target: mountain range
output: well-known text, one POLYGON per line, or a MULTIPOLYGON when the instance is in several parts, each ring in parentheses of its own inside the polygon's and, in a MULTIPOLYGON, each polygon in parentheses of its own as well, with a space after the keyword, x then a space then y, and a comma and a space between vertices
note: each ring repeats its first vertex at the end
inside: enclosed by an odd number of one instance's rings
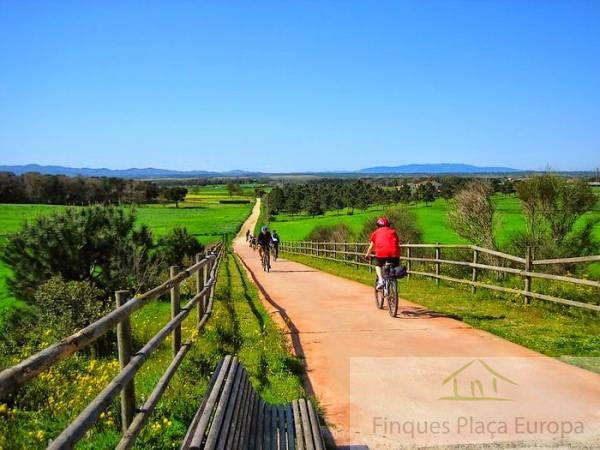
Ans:
MULTIPOLYGON (((18 175, 29 172, 37 172, 42 174, 57 175, 132 178, 185 178, 208 177, 232 177, 249 176, 256 177, 274 175, 285 175, 281 173, 268 173, 239 170, 234 170, 222 172, 198 170, 185 171, 151 168, 112 169, 104 168, 75 168, 51 165, 26 164, 28 165, 0 165, 0 172, 11 172, 18 175)), ((412 164, 396 166, 383 166, 366 168, 355 171, 321 172, 328 175, 337 174, 351 175, 355 174, 359 175, 394 174, 483 174, 514 173, 520 170, 504 167, 482 167, 465 164, 412 164)), ((301 172, 303 173, 320 174, 313 172, 301 172)))

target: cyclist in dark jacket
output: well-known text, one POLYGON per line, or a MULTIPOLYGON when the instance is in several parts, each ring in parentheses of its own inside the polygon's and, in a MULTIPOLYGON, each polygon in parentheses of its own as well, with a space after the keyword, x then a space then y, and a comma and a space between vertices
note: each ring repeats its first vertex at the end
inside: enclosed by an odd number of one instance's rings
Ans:
POLYGON ((268 251, 272 240, 272 236, 270 232, 266 226, 263 226, 257 238, 257 244, 259 248, 259 256, 262 261, 262 257, 264 250, 268 251))
POLYGON ((273 246, 275 259, 277 259, 278 258, 279 244, 280 239, 278 233, 274 230, 273 229, 272 238, 272 244, 273 246))

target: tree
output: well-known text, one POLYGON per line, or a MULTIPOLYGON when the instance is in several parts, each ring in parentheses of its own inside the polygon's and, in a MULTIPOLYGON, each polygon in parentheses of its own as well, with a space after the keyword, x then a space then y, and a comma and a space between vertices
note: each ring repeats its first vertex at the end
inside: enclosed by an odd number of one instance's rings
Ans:
POLYGON ((180 187, 168 187, 163 189, 162 194, 165 199, 171 202, 174 202, 177 208, 180 201, 184 201, 188 191, 186 188, 180 187))
POLYGON ((411 199, 412 195, 412 191, 410 185, 406 183, 403 183, 399 188, 397 192, 395 197, 398 202, 403 203, 409 203, 411 199))
POLYGON ((197 254, 203 251, 204 247, 194 236, 189 233, 185 227, 176 226, 166 235, 160 238, 158 244, 158 255, 162 264, 168 266, 182 266, 186 259, 191 259, 197 254))
POLYGON ((502 183, 500 187, 501 192, 506 195, 510 195, 515 193, 516 191, 514 182, 511 180, 507 179, 502 182, 502 183))
POLYGON ((228 182, 226 186, 228 192, 230 197, 237 195, 237 196, 242 195, 243 192, 239 183, 228 182))
POLYGON ((491 249, 495 249, 496 245, 494 237, 494 217, 495 207, 492 199, 493 191, 488 183, 474 181, 469 183, 455 195, 453 206, 449 211, 448 215, 449 223, 459 236, 477 245, 491 249))
POLYGON ((136 213, 111 206, 92 206, 84 208, 68 208, 61 212, 51 215, 38 217, 34 221, 26 223, 19 231, 10 237, 1 255, 1 259, 12 268, 13 275, 8 283, 12 292, 22 298, 33 301, 35 291, 40 284, 54 276, 59 276, 66 281, 87 281, 102 290, 106 296, 111 295, 115 290, 129 288, 136 290, 141 287, 139 278, 135 274, 134 266, 140 268, 140 272, 151 263, 152 235, 146 227, 135 228, 136 213))
POLYGON ((421 197, 424 202, 427 207, 429 203, 435 201, 436 190, 434 185, 430 182, 429 182, 419 186, 423 186, 421 197))
POLYGON ((271 191, 268 196, 271 209, 275 213, 285 207, 285 197, 283 189, 279 187, 274 187, 271 191))
POLYGON ((546 174, 531 177, 517 184, 517 194, 521 202, 525 216, 527 228, 525 240, 536 252, 536 257, 560 257, 569 254, 580 255, 591 251, 593 239, 591 237, 593 226, 588 226, 598 218, 588 218, 587 225, 574 229, 575 222, 595 205, 596 199, 591 187, 582 179, 570 181, 555 175, 546 174))

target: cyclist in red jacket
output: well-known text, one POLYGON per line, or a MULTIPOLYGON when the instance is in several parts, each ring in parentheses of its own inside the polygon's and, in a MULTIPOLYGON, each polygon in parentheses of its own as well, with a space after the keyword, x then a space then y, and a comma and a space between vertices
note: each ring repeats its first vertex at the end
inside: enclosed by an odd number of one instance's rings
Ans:
POLYGON ((395 267, 400 265, 400 242, 396 231, 390 225, 389 220, 385 217, 380 217, 377 221, 377 229, 371 234, 370 243, 365 256, 368 258, 373 253, 373 249, 375 250, 376 272, 378 278, 377 289, 383 288, 382 268, 385 263, 390 263, 395 267))

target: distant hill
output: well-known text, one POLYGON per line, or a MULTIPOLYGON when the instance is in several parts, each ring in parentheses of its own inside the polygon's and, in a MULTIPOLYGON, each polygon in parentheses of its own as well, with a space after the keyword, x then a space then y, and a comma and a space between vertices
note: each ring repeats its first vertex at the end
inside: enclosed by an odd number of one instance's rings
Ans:
POLYGON ((359 173, 368 174, 472 174, 495 173, 508 173, 517 172, 520 170, 504 167, 482 167, 465 164, 451 164, 443 163, 441 164, 412 164, 397 166, 386 166, 372 167, 359 170, 359 173))
MULTIPOLYGON (((18 175, 29 172, 36 172, 49 175, 83 176, 100 177, 113 177, 139 179, 178 178, 215 177, 241 177, 248 176, 257 177, 271 175, 287 175, 279 174, 234 170, 221 172, 198 170, 182 171, 153 168, 112 169, 104 168, 73 168, 64 166, 28 164, 29 165, 0 165, 0 172, 5 171, 14 173, 18 175)), ((314 172, 298 172, 298 174, 325 175, 329 176, 337 174, 341 175, 410 174, 477 174, 510 173, 518 172, 518 170, 504 167, 481 167, 464 164, 410 164, 399 166, 383 166, 366 168, 356 171, 314 172)))
POLYGON ((29 172, 37 172, 42 174, 53 175, 81 176, 98 177, 138 178, 182 178, 205 177, 232 176, 251 176, 260 174, 238 170, 223 172, 215 172, 199 170, 189 171, 181 171, 152 168, 109 169, 105 168, 75 168, 51 165, 47 166, 34 164, 27 164, 29 165, 0 166, 0 172, 5 171, 14 173, 18 175, 29 172))

